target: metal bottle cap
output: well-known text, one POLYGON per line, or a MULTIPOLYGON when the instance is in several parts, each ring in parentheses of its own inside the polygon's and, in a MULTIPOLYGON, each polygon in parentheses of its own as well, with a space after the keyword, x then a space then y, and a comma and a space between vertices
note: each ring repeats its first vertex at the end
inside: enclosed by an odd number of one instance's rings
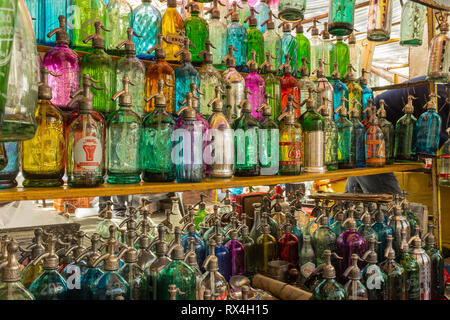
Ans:
POLYGON ((302 22, 303 21, 299 21, 294 24, 293 24, 292 28, 295 28, 297 34, 302 34, 304 32, 304 28, 302 22))
POLYGON ((95 27, 95 34, 90 35, 83 39, 83 43, 86 43, 92 40, 92 48, 97 49, 103 49, 105 48, 104 39, 100 33, 102 28, 105 32, 109 32, 112 30, 109 30, 104 26, 102 21, 98 20, 97 19, 94 23, 95 27))
POLYGON ((282 32, 291 32, 292 28, 290 23, 284 21, 284 22, 281 23, 278 27, 278 28, 282 28, 282 32))
POLYGON ((192 100, 197 98, 194 98, 191 92, 187 92, 186 95, 185 99, 186 101, 186 106, 182 107, 178 110, 177 114, 179 117, 182 113, 183 115, 183 119, 188 121, 192 121, 196 120, 196 118, 197 112, 193 109, 192 104, 192 100))
POLYGON ((260 14, 253 8, 255 7, 250 7, 250 15, 248 16, 244 19, 244 23, 248 21, 249 28, 250 27, 256 27, 257 25, 257 20, 254 14, 260 14))
POLYGON ((275 24, 273 20, 273 16, 274 16, 273 12, 270 10, 269 9, 268 15, 268 19, 262 22, 260 26, 263 27, 265 25, 267 25, 267 29, 270 30, 274 30, 275 28, 275 24))
POLYGON ((172 8, 176 8, 177 6, 177 1, 175 0, 167 0, 167 6, 172 8))
POLYGON ((181 55, 181 59, 183 63, 188 63, 192 62, 192 55, 190 51, 189 52, 189 47, 194 47, 192 48, 197 49, 194 43, 192 43, 188 37, 185 37, 184 40, 183 44, 183 48, 179 51, 173 56, 177 57, 181 55))
POLYGON ((37 265, 42 259, 44 259, 43 268, 47 270, 54 270, 58 269, 59 263, 59 258, 57 254, 55 249, 56 239, 53 235, 49 235, 47 238, 47 249, 48 251, 37 258, 33 261, 33 265, 37 265))
POLYGON ((408 96, 408 101, 406 105, 404 107, 402 111, 406 114, 413 114, 414 112, 413 100, 414 100, 418 99, 413 96, 409 95, 408 96))
POLYGON ((365 75, 371 73, 367 71, 366 72, 365 68, 362 68, 361 72, 361 76, 359 80, 359 82, 361 86, 369 84, 368 83, 368 82, 365 76, 365 75))
POLYGON ((262 63, 260 67, 261 73, 265 74, 270 73, 274 73, 275 71, 273 66, 270 60, 273 59, 275 59, 276 58, 272 56, 270 52, 266 52, 266 60, 262 63))
POLYGON ((129 85, 135 86, 135 84, 131 81, 127 75, 125 75, 122 80, 123 89, 117 92, 112 98, 113 101, 116 101, 118 97, 119 99, 119 106, 124 107, 131 107, 132 105, 132 97, 130 93, 129 92, 129 85))
POLYGON ((244 93, 244 99, 241 101, 240 105, 242 114, 243 113, 251 113, 251 103, 249 100, 249 96, 252 92, 247 88, 245 88, 244 93))
MULTIPOLYGON (((215 98, 211 100, 208 104, 208 106, 212 107, 212 111, 215 113, 222 113, 223 109, 223 102, 221 98, 221 95, 225 93, 220 85, 217 85, 215 88, 215 98)), ((203 204, 206 206, 204 203, 203 204)))
POLYGON ((338 70, 338 63, 336 60, 334 63, 334 70, 332 74, 332 79, 335 80, 339 80, 340 78, 340 74, 338 70))
POLYGON ((356 38, 354 32, 353 32, 347 37, 348 41, 348 44, 356 44, 356 38))
POLYGON ((385 105, 385 101, 382 99, 380 99, 379 102, 379 108, 377 112, 378 117, 383 118, 381 119, 386 118, 387 114, 386 115, 385 105))
POLYGON ((184 250, 182 246, 178 245, 176 245, 173 249, 171 253, 171 259, 174 260, 184 260, 184 250))
POLYGON ((133 35, 139 38, 142 38, 137 33, 133 31, 133 28, 127 28, 127 33, 128 39, 121 42, 115 47, 118 49, 119 49, 124 46, 125 46, 125 51, 124 49, 125 54, 131 55, 135 55, 136 53, 136 46, 133 41, 133 35))
POLYGON ((237 10, 237 8, 243 9, 242 7, 237 4, 237 2, 233 2, 232 7, 229 11, 225 17, 226 19, 229 16, 231 16, 231 21, 234 22, 239 22, 239 14, 237 10))
POLYGON ((56 38, 55 43, 58 44, 69 44, 69 36, 65 29, 67 19, 64 15, 60 15, 58 18, 59 22, 59 28, 54 29, 50 31, 47 35, 48 38, 51 38, 56 32, 56 38))
POLYGON ((285 59, 285 63, 279 67, 280 70, 284 75, 292 73, 292 68, 289 63, 289 62, 291 59, 288 53, 287 53, 284 55, 285 59))
POLYGON ((359 112, 358 107, 357 109, 356 105, 362 105, 355 99, 351 101, 351 102, 353 106, 349 112, 352 119, 358 119, 360 113, 359 112))
POLYGON ((7 247, 8 255, 7 262, 4 262, 1 267, 2 275, 2 282, 15 282, 20 281, 21 275, 21 270, 19 262, 17 260, 16 255, 19 248, 17 241, 13 240, 8 243, 7 247))
POLYGON ((347 81, 355 81, 354 73, 352 72, 356 71, 352 64, 349 64, 348 67, 348 71, 344 76, 344 77, 346 80, 347 81))
POLYGON ((438 27, 442 34, 444 34, 448 32, 449 30, 449 26, 447 22, 447 18, 449 15, 449 13, 447 12, 436 12, 435 14, 436 18, 438 21, 438 27))
POLYGON ((200 8, 197 2, 193 1, 191 2, 189 2, 185 7, 186 10, 190 10, 191 15, 192 13, 196 13, 196 14, 200 13, 200 8))
POLYGON ((158 93, 155 94, 144 100, 147 102, 148 102, 152 100, 153 99, 155 99, 155 107, 159 107, 164 108, 166 107, 166 99, 164 93, 164 86, 171 87, 175 87, 172 85, 170 85, 166 83, 164 79, 160 78, 162 79, 158 79, 157 84, 158 82, 158 93))
POLYGON ((263 112, 263 116, 267 117, 271 117, 272 113, 272 109, 270 105, 268 103, 269 99, 274 99, 272 96, 267 93, 264 94, 265 101, 261 106, 257 108, 257 111, 260 112, 262 111, 263 112))
POLYGON ((246 64, 249 70, 249 72, 257 72, 258 68, 258 65, 256 61, 256 51, 253 49, 251 52, 251 58, 246 64))
POLYGON ((318 61, 319 67, 317 69, 313 70, 313 73, 316 73, 317 78, 320 79, 324 78, 325 76, 324 65, 326 64, 323 59, 318 59, 319 63, 318 61))
POLYGON ((388 259, 390 260, 394 260, 395 258, 395 252, 392 246, 393 244, 393 237, 392 235, 388 235, 387 238, 387 243, 384 256, 388 259))
POLYGON ((213 62, 213 56, 211 52, 211 48, 217 49, 216 48, 209 40, 206 40, 205 43, 205 50, 202 51, 196 56, 199 57, 203 56, 203 63, 206 64, 212 64, 213 62))
POLYGON ((360 280, 361 278, 361 273, 359 268, 357 264, 359 260, 361 260, 359 256, 356 254, 352 254, 351 259, 352 262, 350 267, 347 268, 343 274, 344 277, 348 277, 351 280, 360 280))
POLYGON ((302 63, 300 68, 298 70, 302 78, 303 77, 308 77, 310 74, 308 67, 307 68, 306 63, 308 63, 306 57, 302 57, 301 59, 302 63))
POLYGON ((330 39, 330 33, 328 31, 328 23, 326 22, 324 22, 324 28, 320 34, 321 34, 323 39, 325 40, 326 39, 330 39))
MULTIPOLYGON (((226 64, 226 68, 235 68, 236 66, 236 61, 233 54, 233 51, 237 51, 235 52, 239 51, 233 47, 234 46, 230 44, 228 47, 228 55, 224 57, 222 63, 224 63, 226 64)), ((236 3, 235 1, 233 4, 236 3)))
POLYGON ((377 253, 375 250, 375 245, 377 242, 378 241, 374 238, 369 238, 368 240, 369 244, 369 248, 364 254, 362 258, 362 259, 371 264, 377 264, 377 253))
POLYGON ((44 100, 51 100, 52 98, 52 90, 50 86, 48 84, 48 75, 50 75, 56 77, 62 76, 51 71, 49 71, 47 67, 43 66, 42 66, 40 70, 41 74, 41 79, 43 80, 39 83, 38 92, 38 98, 44 100))
POLYGON ((72 100, 67 105, 68 108, 72 107, 75 103, 79 102, 79 111, 83 113, 87 113, 93 111, 93 94, 90 89, 91 87, 97 90, 103 90, 103 88, 98 87, 94 84, 99 82, 91 77, 89 74, 83 74, 83 87, 78 90, 71 95, 72 100))
POLYGON ((223 3, 218 0, 213 0, 213 4, 211 8, 205 12, 207 13, 205 14, 209 14, 211 15, 211 19, 220 19, 220 11, 218 7, 219 5, 224 6, 225 6, 223 3))
POLYGON ((165 49, 163 48, 162 43, 163 41, 167 43, 168 44, 172 44, 172 42, 167 40, 162 34, 158 34, 157 37, 157 44, 148 50, 149 55, 150 54, 154 51, 155 51, 155 59, 157 60, 161 60, 165 59, 166 55, 165 49))
POLYGON ((319 35, 319 31, 317 27, 317 23, 321 23, 316 19, 318 18, 314 18, 313 21, 313 25, 306 30, 309 31, 311 30, 311 34, 312 36, 316 36, 319 35))

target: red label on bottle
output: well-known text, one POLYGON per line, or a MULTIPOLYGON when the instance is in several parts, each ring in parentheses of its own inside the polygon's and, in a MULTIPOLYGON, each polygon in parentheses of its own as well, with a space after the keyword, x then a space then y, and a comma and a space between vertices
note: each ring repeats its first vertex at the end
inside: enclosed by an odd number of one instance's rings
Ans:
POLYGON ((75 169, 82 170, 86 170, 90 171, 98 169, 101 165, 102 161, 102 151, 101 144, 98 138, 90 136, 86 137, 83 137, 74 144, 74 161, 75 169))
POLYGON ((287 160, 285 156, 284 158, 285 160, 278 161, 280 165, 300 165, 302 164, 301 157, 302 156, 301 149, 302 143, 300 142, 279 142, 279 146, 283 146, 288 147, 287 160))

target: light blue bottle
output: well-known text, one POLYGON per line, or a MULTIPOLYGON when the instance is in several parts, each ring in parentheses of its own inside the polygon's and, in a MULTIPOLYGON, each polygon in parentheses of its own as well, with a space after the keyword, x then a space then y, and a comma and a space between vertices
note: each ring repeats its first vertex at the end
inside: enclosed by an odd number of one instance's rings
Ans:
POLYGON ((349 91, 346 85, 341 81, 340 80, 340 74, 338 70, 338 63, 336 60, 334 63, 334 73, 333 71, 332 76, 333 96, 334 119, 336 121, 337 121, 339 117, 338 113, 336 113, 336 109, 339 108, 341 102, 341 98, 344 97, 346 98, 345 106, 348 111, 349 105, 348 107, 349 91))
POLYGON ((0 172, 0 189, 11 188, 16 187, 17 183, 16 178, 19 172, 19 160, 20 146, 18 142, 7 142, 5 143, 1 143, 0 147, 1 153, 0 151, 1 156, 2 154, 0 163, 3 168, 0 172), (3 156, 6 155, 6 158, 3 156))
POLYGON ((381 208, 378 203, 375 215, 376 222, 372 225, 372 229, 377 233, 378 240, 377 249, 376 251, 378 256, 378 261, 384 261, 385 258, 384 255, 387 244, 387 239, 388 235, 393 236, 393 231, 391 227, 387 223, 385 218, 389 216, 381 208))
MULTIPOLYGON (((63 15, 67 17, 67 10, 68 4, 66 0, 61 0, 57 1, 51 0, 39 0, 43 7, 42 10, 45 15, 44 21, 38 21, 40 24, 40 28, 39 35, 36 40, 38 44, 54 46, 55 44, 54 38, 47 37, 47 34, 53 30, 60 27, 59 20, 59 16, 63 15)), ((67 25, 66 26, 66 32, 69 32, 67 25)))
POLYGON ((356 167, 366 167, 365 156, 365 129, 364 125, 360 122, 359 117, 359 112, 356 106, 359 102, 353 99, 353 107, 350 111, 350 115, 351 119, 350 119, 354 127, 355 141, 355 147, 356 167))
POLYGON ((231 23, 228 24, 227 29, 227 49, 231 44, 236 51, 234 53, 234 58, 236 63, 236 67, 239 71, 246 67, 247 60, 247 56, 248 40, 247 31, 244 27, 239 21, 239 14, 234 10, 231 15, 231 23))
POLYGON ((268 19, 269 19, 269 14, 270 8, 268 4, 267 5, 268 0, 260 0, 258 4, 254 7, 256 11, 257 27, 260 30, 263 35, 267 30, 266 25, 262 25, 262 23, 268 19))
POLYGON ((366 119, 366 114, 364 111, 367 107, 368 103, 370 99, 374 102, 374 95, 372 89, 370 89, 367 85, 368 82, 366 78, 365 79, 365 74, 368 72, 363 68, 361 71, 362 75, 360 79, 359 80, 361 88, 363 89, 362 94, 362 104, 363 120, 366 119))
POLYGON ((441 130, 441 119, 439 115, 436 111, 437 110, 436 101, 437 99, 435 94, 430 94, 430 99, 424 107, 428 110, 422 114, 419 118, 417 124, 418 129, 417 134, 417 152, 419 156, 426 157, 431 157, 436 155, 436 152, 439 147, 439 138, 441 130))
POLYGON ((33 30, 34 30, 36 40, 37 44, 40 44, 40 40, 44 41, 44 39, 39 39, 40 33, 40 27, 41 23, 39 22, 43 21, 44 17, 42 7, 43 9, 42 2, 38 0, 25 0, 28 10, 32 19, 33 30))
POLYGON ((55 251, 56 240, 53 235, 49 235, 47 241, 47 248, 48 252, 44 253, 35 259, 32 263, 36 266, 43 258, 44 260, 43 265, 44 271, 30 286, 29 290, 36 300, 64 300, 67 298, 68 288, 65 280, 58 271, 59 263, 59 258, 55 251))
POLYGON ((149 59, 154 60, 155 57, 154 50, 150 55, 147 51, 151 48, 157 45, 158 38, 157 35, 161 33, 161 21, 162 17, 160 11, 151 4, 151 0, 143 0, 141 5, 138 6, 133 12, 132 24, 133 30, 141 37, 134 37, 134 42, 136 46, 136 57, 143 59, 149 59))
POLYGON ((176 57, 180 55, 182 56, 181 62, 182 60, 183 65, 175 71, 175 84, 176 88, 175 105, 175 109, 176 113, 181 107, 181 103, 185 98, 187 93, 190 89, 189 86, 191 82, 196 83, 198 89, 200 86, 200 77, 198 71, 193 67, 192 62, 192 55, 189 51, 189 46, 194 46, 187 36, 184 40, 184 47, 180 51, 175 54, 176 57))
POLYGON ((181 183, 188 182, 202 182, 203 176, 203 125, 201 121, 197 120, 197 112, 193 107, 193 100, 194 98, 192 92, 187 92, 185 97, 186 105, 178 110, 177 114, 180 116, 182 114, 183 123, 181 127, 175 130, 172 139, 174 146, 173 154, 175 155, 174 160, 176 172, 176 181, 181 183))
POLYGON ((289 53, 290 59, 289 63, 291 67, 292 71, 292 76, 296 77, 298 68, 297 65, 297 42, 296 38, 292 36, 291 31, 291 26, 288 22, 284 22, 279 25, 279 29, 281 26, 283 31, 282 42, 282 64, 285 64, 285 55, 289 53))

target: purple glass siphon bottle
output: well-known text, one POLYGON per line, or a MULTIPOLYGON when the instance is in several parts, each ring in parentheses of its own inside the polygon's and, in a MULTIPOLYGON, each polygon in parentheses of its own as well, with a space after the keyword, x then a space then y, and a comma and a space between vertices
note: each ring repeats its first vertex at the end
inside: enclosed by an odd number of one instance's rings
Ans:
POLYGON ((237 275, 245 275, 246 270, 245 269, 245 248, 243 244, 238 240, 238 231, 235 229, 230 229, 229 234, 230 232, 230 240, 225 244, 225 248, 229 250, 230 256, 230 265, 231 277, 237 275))
POLYGON ((51 37, 56 34, 56 46, 48 51, 44 56, 43 65, 47 67, 49 71, 53 72, 61 76, 58 77, 49 77, 48 84, 51 87, 53 95, 51 101, 53 105, 59 108, 63 111, 72 111, 68 106, 71 99, 71 94, 77 91, 80 85, 80 69, 81 69, 78 56, 74 51, 69 48, 69 36, 65 29, 67 18, 63 15, 59 15, 59 28, 53 30, 48 33, 47 37, 51 37))
MULTIPOLYGON (((352 254, 357 253, 360 257, 365 253, 366 249, 366 241, 363 236, 356 231, 356 222, 353 218, 348 218, 347 220, 351 219, 348 223, 348 229, 338 237, 337 242, 337 252, 343 259, 339 261, 338 266, 338 279, 340 283, 345 283, 344 273, 352 264, 352 254)), ((358 265, 361 270, 363 266, 359 261, 358 265)), ((347 221, 344 221, 343 225, 346 225, 347 221)))
POLYGON ((265 103, 265 83, 263 77, 257 73, 258 69, 258 65, 256 61, 256 51, 252 49, 251 54, 252 60, 248 61, 247 65, 249 73, 245 78, 245 86, 249 89, 251 93, 249 97, 249 100, 251 104, 251 115, 260 122, 263 117, 262 112, 257 110, 261 105, 265 103))

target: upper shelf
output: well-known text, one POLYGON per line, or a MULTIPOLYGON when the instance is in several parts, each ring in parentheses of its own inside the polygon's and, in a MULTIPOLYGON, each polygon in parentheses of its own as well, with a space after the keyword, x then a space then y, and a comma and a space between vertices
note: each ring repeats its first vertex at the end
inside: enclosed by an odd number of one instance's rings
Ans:
POLYGON ((254 186, 261 185, 273 185, 283 183, 294 183, 308 181, 332 179, 346 177, 405 171, 425 168, 423 163, 401 163, 378 168, 365 168, 347 169, 332 171, 323 174, 311 173, 307 173, 296 176, 268 176, 246 177, 234 177, 230 179, 206 179, 201 183, 150 183, 142 182, 138 184, 125 185, 115 184, 105 184, 95 188, 71 188, 67 186, 47 188, 26 188, 20 187, 0 190, 0 201, 38 200, 45 199, 78 198, 84 197, 141 194, 176 192, 225 188, 254 186))

